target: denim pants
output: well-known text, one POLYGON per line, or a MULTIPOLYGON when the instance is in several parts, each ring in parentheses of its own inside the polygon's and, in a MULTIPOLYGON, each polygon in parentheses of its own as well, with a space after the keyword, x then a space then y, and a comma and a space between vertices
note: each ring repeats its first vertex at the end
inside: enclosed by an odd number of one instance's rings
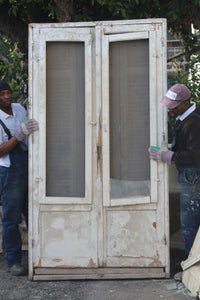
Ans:
POLYGON ((8 168, 0 166, 0 188, 2 207, 2 219, 3 239, 5 250, 5 257, 8 267, 17 264, 21 264, 22 248, 22 244, 21 237, 19 229, 19 225, 22 221, 22 213, 25 217, 26 225, 28 221, 28 167, 27 151, 23 151, 19 144, 10 152, 10 156, 11 166, 8 168))
POLYGON ((197 232, 200 224, 200 165, 193 167, 177 167, 178 171, 178 180, 181 186, 181 199, 180 206, 181 226, 183 235, 185 239, 185 258, 187 258, 194 241, 197 232))

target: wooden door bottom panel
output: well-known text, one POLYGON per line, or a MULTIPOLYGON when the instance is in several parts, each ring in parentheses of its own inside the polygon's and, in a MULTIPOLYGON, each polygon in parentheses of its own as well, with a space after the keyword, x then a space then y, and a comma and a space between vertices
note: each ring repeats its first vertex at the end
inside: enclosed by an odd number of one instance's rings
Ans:
POLYGON ((69 280, 92 279, 130 279, 153 278, 165 278, 169 276, 165 272, 165 268, 92 268, 63 268, 35 268, 34 273, 33 280, 69 280))

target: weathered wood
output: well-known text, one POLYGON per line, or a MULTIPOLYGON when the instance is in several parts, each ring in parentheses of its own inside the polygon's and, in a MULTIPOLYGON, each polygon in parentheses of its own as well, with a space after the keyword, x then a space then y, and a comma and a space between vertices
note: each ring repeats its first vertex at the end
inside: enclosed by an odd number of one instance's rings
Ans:
POLYGON ((57 281, 58 280, 86 280, 91 279, 89 280, 108 279, 136 279, 155 278, 165 278, 167 274, 163 273, 157 274, 157 276, 151 273, 150 273, 145 275, 141 274, 129 275, 124 274, 119 276, 118 274, 112 274, 103 276, 93 275, 88 275, 88 274, 83 276, 79 275, 76 276, 72 275, 35 275, 33 276, 33 280, 43 280, 45 281, 50 280, 54 281, 53 280, 57 281))
POLYGON ((188 268, 193 266, 193 265, 198 263, 200 260, 200 254, 198 254, 198 255, 190 257, 186 260, 181 263, 182 269, 184 270, 188 269, 188 268))
POLYGON ((183 272, 183 276, 182 281, 186 287, 190 290, 195 297, 199 296, 200 290, 200 257, 199 253, 200 245, 200 228, 199 228, 189 255, 188 259, 182 262, 181 265, 184 271, 183 272))
MULTIPOLYGON (((148 152, 149 143, 160 146, 167 130, 166 121, 167 114, 160 106, 159 102, 166 90, 166 45, 165 41, 166 21, 160 18, 159 20, 129 20, 123 21, 53 24, 30 24, 29 54, 30 104, 29 115, 39 121, 40 130, 30 138, 29 163, 29 209, 30 213, 29 234, 29 277, 38 280, 101 278, 151 278, 168 277, 169 271, 168 185, 167 168, 161 163, 149 161, 148 152), (113 171, 129 177, 122 182, 125 187, 135 192, 130 197, 122 193, 119 198, 110 196, 111 158, 113 154, 115 162, 119 158, 122 162, 120 167, 113 171), (63 188, 69 179, 63 172, 62 183, 58 194, 52 190, 55 180, 59 186, 59 170, 70 163, 73 177, 81 179, 81 185, 78 179, 73 180, 73 194, 64 193, 63 188), (76 118, 76 109, 78 105, 86 120, 75 140, 73 134, 83 124, 80 117, 76 118), (66 48, 73 46, 72 54, 57 56, 56 43, 67 54, 66 48), (61 126, 63 131, 54 146, 55 127, 57 123, 61 126), (130 143, 124 146, 123 155, 114 152, 124 141, 130 139, 130 143), (120 138, 116 143, 117 120, 122 119, 120 126, 122 130, 120 138), (114 57, 112 69, 110 62, 113 48, 122 53, 114 57), (53 175, 48 173, 53 171, 48 168, 48 163, 59 166, 53 175), (75 70, 66 67, 71 55, 75 70), (56 91, 63 92, 58 102, 56 107, 56 91), (82 158, 74 158, 75 152, 81 150, 82 158), (140 65, 144 60, 143 73, 139 75, 140 65), (54 102, 59 115, 54 119, 54 102), (140 116, 146 108, 145 118, 141 121, 140 116), (110 147, 110 136, 114 137, 112 149, 110 147), (52 44, 54 48, 52 57, 49 52, 52 44), (52 147, 57 148, 52 160, 52 147), (134 186, 129 180, 134 173, 134 186), (131 168, 133 157, 137 166, 131 168), (122 94, 118 100, 118 85, 122 94), (148 132, 142 131, 142 122, 148 132), (109 131, 113 119, 115 126, 109 131), (54 86, 55 81, 62 85, 60 90, 59 85, 54 86), (79 55, 75 50, 81 45, 79 55), (82 137, 85 142, 84 147, 80 141, 82 137), (114 100, 110 106, 111 93, 114 100), (115 72, 114 82, 110 79, 115 72), (66 82, 70 75, 74 78, 66 82), (80 98, 76 98, 77 93, 81 93, 80 98), (143 164, 141 173, 138 167, 143 164), (54 134, 48 133, 49 127, 54 134), (119 107, 115 106, 115 97, 119 107), (123 60, 117 67, 118 60, 123 60), (70 136, 67 132, 71 127, 70 136), (72 268, 77 268, 74 274, 72 268), (137 162, 137 155, 141 157, 137 162), (138 97, 132 94, 143 95, 138 97), (49 70, 53 67, 56 71, 49 70)), ((115 182, 121 190, 121 182, 115 182)))
POLYGON ((157 278, 165 278, 166 274, 163 268, 110 268, 88 269, 72 269, 50 268, 35 268, 34 280, 71 280, 92 279, 96 280, 113 279, 122 279, 157 278))
POLYGON ((200 292, 200 265, 199 263, 195 265, 194 265, 183 272, 183 276, 182 281, 184 285, 185 285, 187 289, 191 291, 191 292, 195 297, 198 296, 199 296, 200 292))
POLYGON ((85 274, 131 274, 142 274, 151 273, 155 274, 161 273, 165 270, 162 268, 113 268, 92 268, 94 269, 88 268, 35 268, 34 274, 39 275, 45 275, 50 274, 65 275, 72 274, 76 275, 85 274))

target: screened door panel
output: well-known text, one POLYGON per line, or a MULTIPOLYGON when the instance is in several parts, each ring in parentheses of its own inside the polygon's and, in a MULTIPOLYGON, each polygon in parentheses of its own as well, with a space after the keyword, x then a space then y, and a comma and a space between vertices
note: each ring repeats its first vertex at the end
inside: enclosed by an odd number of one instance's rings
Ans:
POLYGON ((92 167, 91 158, 91 142, 92 136, 91 129, 92 111, 91 113, 92 94, 91 89, 92 75, 91 71, 92 67, 91 34, 91 30, 82 27, 78 32, 73 28, 64 34, 62 30, 57 28, 53 33, 49 30, 45 28, 41 31, 40 38, 41 38, 39 51, 40 55, 40 84, 40 109, 39 114, 41 130, 40 131, 40 144, 43 145, 41 150, 40 161, 39 179, 41 197, 40 198, 40 203, 59 204, 87 204, 91 203, 91 171, 92 167))
POLYGON ((104 166, 108 165, 110 167, 104 169, 104 206, 117 205, 149 203, 153 192, 153 197, 155 200, 156 188, 152 190, 152 184, 155 185, 155 181, 151 179, 152 171, 152 166, 150 162, 148 150, 152 137, 151 130, 155 130, 156 126, 156 118, 152 118, 152 108, 150 108, 151 98, 151 92, 155 87, 150 75, 155 66, 155 60, 151 54, 152 40, 156 39, 152 33, 144 32, 139 32, 135 33, 130 33, 109 35, 103 36, 103 46, 105 49, 103 52, 103 68, 106 69, 105 73, 110 75, 103 77, 103 115, 104 127, 103 136, 104 156, 104 166))
POLYGON ((110 106, 109 112, 110 126, 110 167, 111 189, 111 198, 126 197, 141 195, 149 195, 149 186, 150 174, 148 149, 149 143, 149 83, 149 49, 148 40, 136 40, 134 41, 127 41, 110 43, 109 52, 109 66, 110 106))
POLYGON ((49 42, 47 45, 47 81, 46 122, 46 196, 71 197, 85 197, 85 98, 84 85, 85 81, 84 74, 84 43, 56 42, 49 42))

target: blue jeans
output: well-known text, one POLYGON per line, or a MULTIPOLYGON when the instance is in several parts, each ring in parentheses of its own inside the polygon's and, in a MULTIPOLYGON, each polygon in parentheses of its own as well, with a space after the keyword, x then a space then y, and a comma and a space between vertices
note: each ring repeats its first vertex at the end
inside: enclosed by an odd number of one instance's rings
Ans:
POLYGON ((5 257, 8 267, 17 264, 21 263, 22 249, 22 244, 21 237, 19 229, 19 225, 22 221, 22 213, 25 217, 26 223, 28 222, 28 168, 27 151, 24 152, 18 144, 10 154, 11 166, 8 168, 0 166, 0 188, 2 207, 2 217, 3 239, 5 250, 5 257))
POLYGON ((183 235, 185 239, 185 255, 187 259, 189 253, 194 241, 197 232, 200 224, 200 164, 195 167, 177 167, 178 171, 178 180, 181 186, 181 201, 180 205, 181 225, 183 235))

